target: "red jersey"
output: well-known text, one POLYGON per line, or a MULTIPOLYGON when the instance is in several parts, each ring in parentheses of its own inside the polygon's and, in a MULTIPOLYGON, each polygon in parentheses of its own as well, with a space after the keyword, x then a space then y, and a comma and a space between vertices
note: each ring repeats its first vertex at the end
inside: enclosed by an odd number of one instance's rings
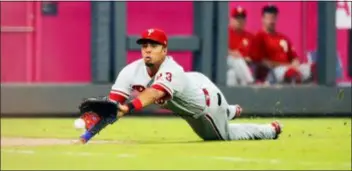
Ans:
POLYGON ((249 55, 249 47, 253 38, 253 34, 250 33, 246 31, 236 31, 231 28, 229 28, 228 31, 229 35, 228 44, 230 50, 235 50, 239 51, 242 55, 244 57, 250 56, 249 55))
POLYGON ((252 45, 250 48, 250 55, 252 59, 252 60, 259 61, 263 59, 266 59, 273 62, 282 63, 291 63, 291 61, 297 57, 295 50, 294 50, 290 41, 286 36, 282 34, 277 32, 275 33, 268 33, 264 31, 259 31, 254 37, 252 41, 252 45))

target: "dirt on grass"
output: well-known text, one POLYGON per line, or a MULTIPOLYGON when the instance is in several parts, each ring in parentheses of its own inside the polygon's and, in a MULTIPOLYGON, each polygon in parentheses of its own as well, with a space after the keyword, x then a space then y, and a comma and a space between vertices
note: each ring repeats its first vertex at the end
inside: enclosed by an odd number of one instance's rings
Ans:
MULTIPOLYGON (((18 137, 1 137, 1 147, 20 146, 44 146, 49 145, 47 146, 54 145, 66 145, 79 144, 78 140, 72 139, 68 139, 48 138, 36 138, 18 137)), ((127 143, 125 142, 119 141, 105 140, 93 140, 88 143, 93 144, 118 144, 127 143)))

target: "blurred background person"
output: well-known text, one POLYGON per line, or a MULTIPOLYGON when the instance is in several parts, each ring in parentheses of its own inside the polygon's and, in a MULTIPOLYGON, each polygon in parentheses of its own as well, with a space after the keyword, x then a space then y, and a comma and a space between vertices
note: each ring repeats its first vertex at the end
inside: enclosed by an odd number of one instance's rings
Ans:
POLYGON ((277 7, 273 5, 267 5, 262 8, 262 21, 263 29, 258 32, 254 37, 250 51, 252 60, 261 63, 257 67, 255 73, 256 77, 259 81, 263 81, 271 83, 290 83, 294 82, 297 83, 308 82, 312 79, 312 74, 311 70, 312 66, 311 64, 301 64, 290 40, 287 36, 281 33, 276 30, 276 24, 279 11, 277 7))
POLYGON ((229 37, 228 41, 228 53, 227 62, 228 66, 227 77, 227 86, 245 85, 252 84, 254 80, 251 70, 249 66, 252 60, 249 57, 249 46, 253 37, 253 35, 247 31, 245 29, 247 13, 245 9, 239 6, 234 8, 231 10, 228 32, 229 37))

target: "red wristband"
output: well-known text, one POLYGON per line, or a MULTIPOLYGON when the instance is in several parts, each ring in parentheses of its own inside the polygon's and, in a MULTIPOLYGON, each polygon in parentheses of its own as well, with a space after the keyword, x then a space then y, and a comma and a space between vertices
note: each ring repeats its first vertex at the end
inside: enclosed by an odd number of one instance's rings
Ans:
POLYGON ((142 109, 143 107, 142 103, 140 99, 137 98, 135 99, 131 102, 134 107, 134 110, 138 110, 137 111, 142 109))

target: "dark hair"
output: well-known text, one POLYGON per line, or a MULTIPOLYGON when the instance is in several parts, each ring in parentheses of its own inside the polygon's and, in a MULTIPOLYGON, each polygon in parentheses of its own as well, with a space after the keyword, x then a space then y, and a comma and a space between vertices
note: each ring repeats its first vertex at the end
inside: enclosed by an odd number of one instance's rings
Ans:
POLYGON ((137 42, 137 44, 147 44, 148 43, 153 44, 164 45, 154 40, 148 39, 139 39, 137 42))
POLYGON ((240 19, 246 19, 246 14, 236 14, 238 15, 234 15, 233 18, 238 19, 242 18, 240 19))
POLYGON ((278 8, 274 5, 267 5, 263 7, 262 10, 262 15, 264 15, 266 13, 275 14, 276 16, 279 12, 278 8))

